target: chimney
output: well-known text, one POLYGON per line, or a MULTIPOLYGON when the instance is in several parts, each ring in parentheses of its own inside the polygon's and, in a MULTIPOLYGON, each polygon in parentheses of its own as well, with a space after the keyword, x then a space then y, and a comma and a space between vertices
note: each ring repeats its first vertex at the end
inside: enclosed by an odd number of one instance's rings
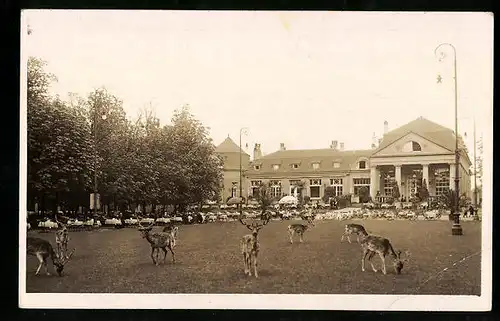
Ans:
POLYGON ((260 143, 256 143, 254 149, 253 154, 253 158, 254 160, 258 159, 262 157, 261 145, 260 143))
POLYGON ((375 132, 373 132, 372 139, 372 141, 371 148, 374 149, 376 148, 376 141, 377 141, 376 137, 375 132))
POLYGON ((280 143, 280 151, 285 151, 286 149, 285 144, 284 143, 280 143))
POLYGON ((344 144, 342 141, 340 144, 340 150, 343 151, 344 149, 344 144))
POLYGON ((386 121, 384 121, 384 135, 387 134, 388 130, 388 122, 386 121))
POLYGON ((338 142, 339 141, 336 140, 332 141, 330 148, 336 150, 337 150, 338 146, 338 142))

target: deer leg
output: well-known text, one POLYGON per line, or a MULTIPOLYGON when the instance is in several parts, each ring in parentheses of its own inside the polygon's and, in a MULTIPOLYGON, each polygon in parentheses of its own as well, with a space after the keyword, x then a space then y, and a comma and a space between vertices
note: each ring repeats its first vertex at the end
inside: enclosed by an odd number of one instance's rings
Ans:
POLYGON ((357 235, 357 240, 358 244, 360 242, 360 238, 358 233, 357 235))
POLYGON ((37 254, 36 257, 37 257, 39 261, 39 265, 36 271, 35 275, 38 275, 40 270, 42 266, 44 261, 40 254, 37 254))
POLYGON ((43 265, 44 263, 45 271, 47 276, 50 276, 50 274, 48 270, 48 265, 47 260, 44 260, 43 265))
POLYGON ((382 270, 384 275, 386 275, 386 270, 385 257, 383 253, 379 253, 380 259, 381 257, 382 265, 382 270))
POLYGON ((154 258, 155 248, 153 247, 151 247, 151 257, 153 261, 153 262, 156 266, 155 256, 154 258))
POLYGON ((300 238, 300 243, 303 243, 303 232, 302 232, 299 234, 300 238))
POLYGON ((368 257, 368 260, 370 263, 374 272, 377 272, 378 271, 374 266, 372 261, 371 261, 373 257, 376 254, 373 252, 371 252, 368 257))
POLYGON ((244 273, 246 276, 247 272, 247 255, 244 251, 242 254, 243 254, 244 268, 244 273))
POLYGON ((362 270, 364 273, 365 269, 365 259, 368 254, 368 250, 364 250, 362 256, 362 270))
POLYGON ((258 278, 257 265, 258 264, 257 261, 257 253, 255 253, 253 258, 254 274, 256 278, 258 278))
POLYGON ((247 273, 250 277, 251 276, 251 272, 250 268, 251 270, 252 255, 253 254, 249 253, 247 255, 246 261, 247 269, 247 273))
POLYGON ((293 237, 294 233, 292 229, 289 229, 289 233, 290 243, 293 244, 293 237))
POLYGON ((68 256, 68 242, 65 242, 64 245, 64 254, 67 260, 68 256))
POLYGON ((172 247, 169 247, 169 249, 172 254, 172 261, 174 265, 175 263, 175 254, 172 247))
POLYGON ((164 248, 162 248, 162 250, 164 254, 163 262, 164 264, 166 260, 167 250, 164 248))

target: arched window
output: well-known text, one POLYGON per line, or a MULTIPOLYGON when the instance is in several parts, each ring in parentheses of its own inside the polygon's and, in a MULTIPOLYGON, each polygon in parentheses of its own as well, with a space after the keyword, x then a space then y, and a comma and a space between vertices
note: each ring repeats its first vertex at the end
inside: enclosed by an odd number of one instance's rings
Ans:
POLYGON ((409 141, 411 142, 408 142, 404 145, 403 150, 405 152, 409 152, 422 151, 421 146, 418 142, 413 141, 409 141))

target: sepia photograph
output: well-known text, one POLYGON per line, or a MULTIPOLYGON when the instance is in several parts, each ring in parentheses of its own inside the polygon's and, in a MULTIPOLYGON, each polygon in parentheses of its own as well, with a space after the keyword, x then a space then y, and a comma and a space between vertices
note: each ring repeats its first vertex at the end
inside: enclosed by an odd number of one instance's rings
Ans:
POLYGON ((241 309, 486 311, 491 309, 492 243, 493 14, 477 12, 207 11, 24 10, 21 15, 20 197, 19 202, 19 304, 20 308, 241 309))

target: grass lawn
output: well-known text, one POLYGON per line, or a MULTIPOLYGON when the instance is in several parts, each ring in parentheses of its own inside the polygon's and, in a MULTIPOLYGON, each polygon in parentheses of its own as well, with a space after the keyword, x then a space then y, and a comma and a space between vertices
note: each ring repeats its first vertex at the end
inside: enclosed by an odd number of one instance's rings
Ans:
MULTIPOLYGON (((38 263, 35 257, 27 256, 27 292, 112 293, 221 293, 316 294, 425 294, 480 295, 480 253, 454 266, 453 263, 481 250, 481 222, 462 222, 464 236, 451 236, 451 222, 445 221, 387 221, 377 220, 355 221, 364 225, 369 233, 385 236, 390 239, 395 249, 409 250, 412 255, 409 264, 403 268, 402 275, 395 275, 389 259, 387 266, 388 274, 374 273, 368 263, 366 272, 361 272, 361 250, 354 237, 352 244, 339 242, 347 221, 316 221, 316 226, 305 233, 304 243, 289 244, 286 228, 290 222, 272 221, 260 231, 259 278, 244 276, 243 271, 243 262, 239 247, 239 238, 250 231, 237 222, 215 223, 200 225, 181 225, 176 248, 176 264, 172 264, 172 258, 170 252, 165 263, 155 267, 151 261, 149 244, 135 228, 93 230, 89 232, 70 232, 69 248, 76 248, 75 254, 66 267, 64 277, 34 275, 38 263), (447 267, 445 272, 436 274, 447 267)), ((55 234, 30 231, 28 235, 35 235, 49 240, 55 246, 55 234)), ((376 266, 380 266, 380 260, 377 256, 374 260, 376 266)), ((49 271, 54 271, 50 262, 49 271)))

